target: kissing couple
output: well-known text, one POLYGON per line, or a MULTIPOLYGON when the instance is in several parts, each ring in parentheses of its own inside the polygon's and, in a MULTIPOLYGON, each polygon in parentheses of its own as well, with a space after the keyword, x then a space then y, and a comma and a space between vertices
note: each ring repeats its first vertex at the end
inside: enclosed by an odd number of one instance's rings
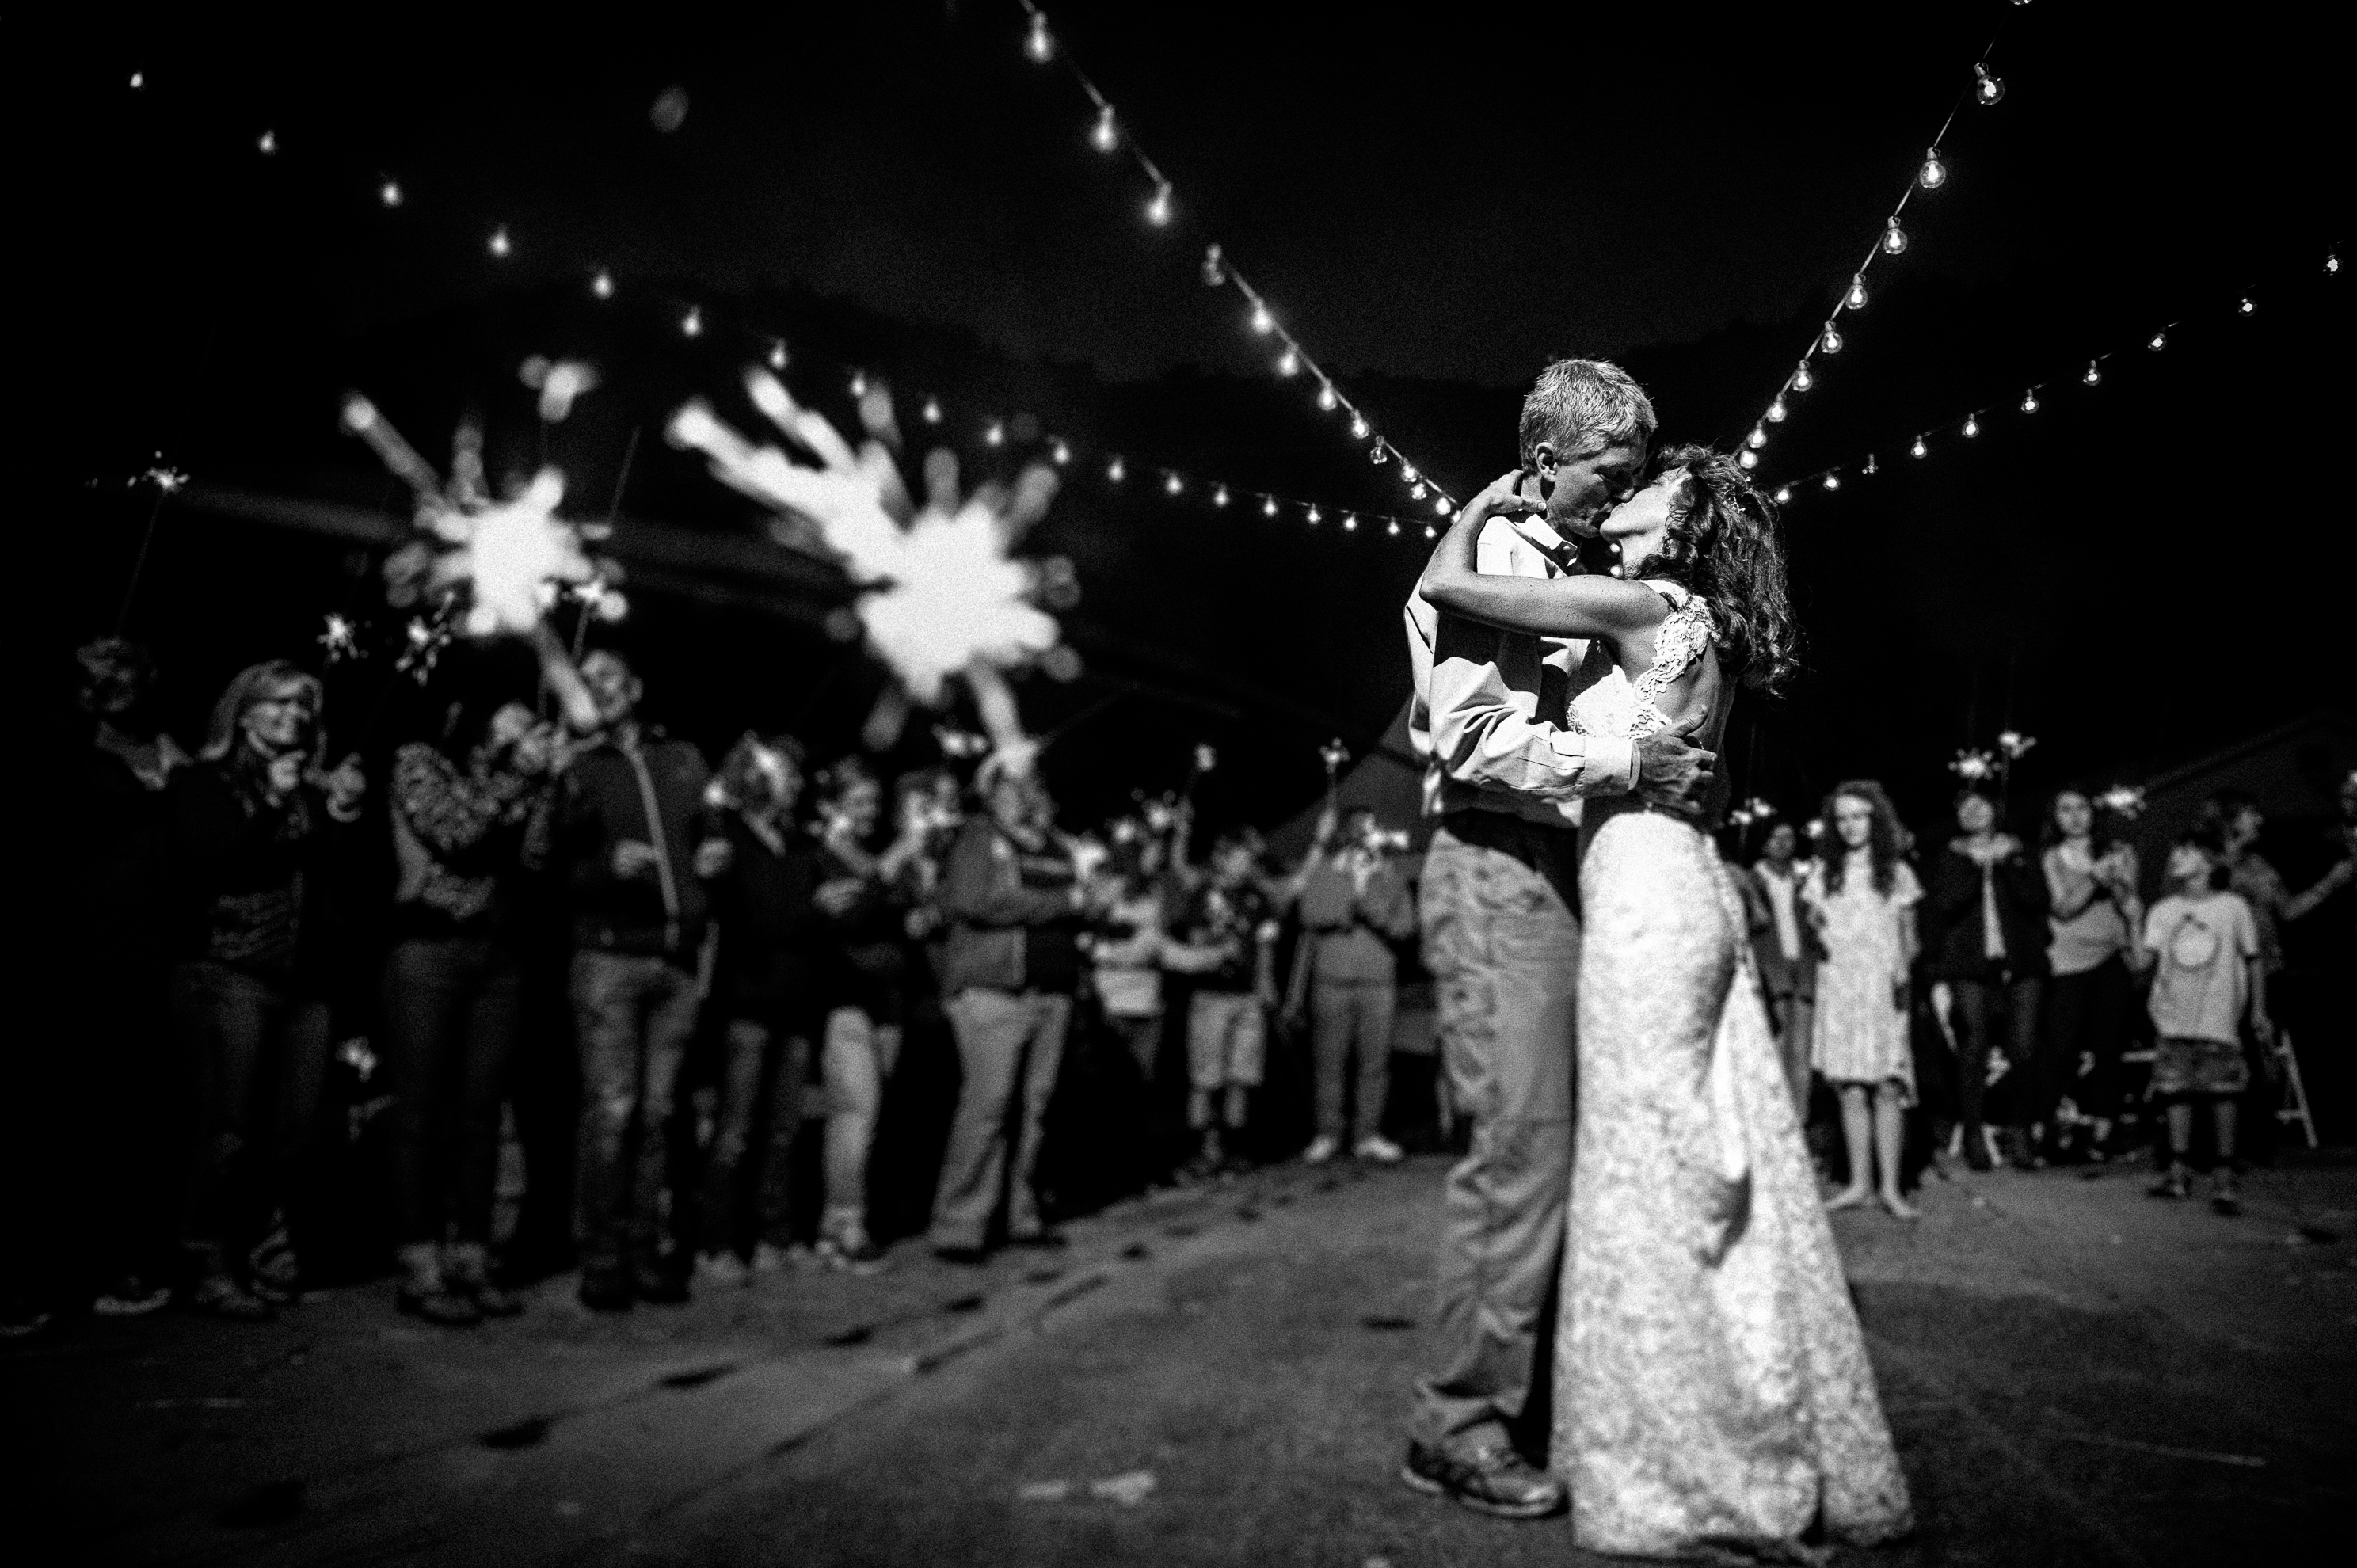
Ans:
POLYGON ((1542 372, 1521 410, 1520 465, 1467 505, 1437 548, 1405 614, 1415 684, 1410 734, 1426 765, 1426 810, 1438 818, 1420 895, 1425 961, 1436 979, 1444 1069, 1472 1124, 1470 1153, 1448 1176, 1435 1319, 1443 1360, 1416 1384, 1404 1480, 1490 1514, 1533 1519, 1569 1509, 1578 1548, 1653 1557, 1712 1549, 1806 1562, 1817 1540, 1879 1543, 1911 1530, 1911 1509, 1750 961, 1741 902, 1712 842, 1728 791, 1711 767, 1739 688, 1775 692, 1798 667, 1776 512, 1728 456, 1695 446, 1651 456, 1656 419, 1643 390, 1609 362, 1566 359, 1542 372), (1552 1359, 1552 1410, 1534 1408, 1544 1357, 1552 1359), (1622 564, 1606 572, 1583 566, 1611 545, 1622 564))

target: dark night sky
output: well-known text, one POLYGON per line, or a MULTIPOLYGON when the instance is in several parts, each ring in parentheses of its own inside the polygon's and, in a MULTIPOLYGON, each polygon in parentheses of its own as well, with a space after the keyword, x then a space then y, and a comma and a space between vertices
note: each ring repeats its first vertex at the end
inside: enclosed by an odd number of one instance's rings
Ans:
MULTIPOLYGON (((2176 602, 2187 553, 2222 517, 2259 510, 2279 556, 2345 568, 2346 503, 2269 504, 2265 450, 2345 451, 2346 389, 2309 379, 2319 356, 2346 356, 2346 306, 2315 277, 2345 209, 2344 85, 2316 8, 2243 6, 2188 27, 2156 12, 2036 5, 1717 9, 1453 6, 1402 15, 1353 6, 1129 4, 1051 8, 1060 35, 1178 185, 1178 222, 1151 230, 1135 171, 1086 147, 1087 106, 1067 77, 1025 60, 1012 0, 600 15, 554 9, 487 25, 468 14, 77 24, 30 102, 53 158, 36 170, 54 307, 82 328, 53 375, 74 418, 32 467, 59 495, 159 446, 200 470, 222 417, 218 389, 286 373, 284 408, 326 407, 339 366, 579 280, 592 263, 729 298, 779 286, 957 333, 1009 363, 1078 362, 1113 384, 1196 367, 1219 378, 1169 392, 1240 405, 1272 395, 1234 295, 1197 280, 1201 242, 1221 239, 1316 355, 1461 496, 1511 461, 1512 390, 1553 353, 1624 354, 1661 395, 1667 433, 1731 439, 1747 425, 1865 248, 1993 32, 2005 102, 1963 109, 1942 146, 1952 183, 1909 207, 1910 248, 1770 454, 1770 476, 1848 456, 2119 345, 2190 306, 2213 315, 2253 283, 2300 310, 2238 346, 2219 336, 2104 411, 2007 435, 1939 469, 1793 509, 1820 672, 1766 750, 1787 796, 1853 771, 1925 770, 1991 714, 2087 731, 2090 766, 2153 720, 2194 710, 2204 736, 2239 692, 2269 714, 2337 699, 2338 634, 2293 628, 2286 673, 2252 696, 2221 660, 2176 694, 2107 685, 2085 667, 2091 643, 2112 668, 2176 602), (661 135, 647 108, 672 83, 690 95, 684 125, 661 135), (396 213, 372 200, 380 173, 409 193, 396 213), (518 253, 494 263, 482 239, 502 222, 518 253), (285 150, 266 162, 251 146, 267 126, 285 150)), ((1271 627, 1298 625, 1281 596, 1207 572, 1188 611, 1147 630, 1231 670, 1298 665, 1291 690, 1365 735, 1404 691, 1395 612, 1418 552, 1286 544, 1269 572, 1325 574, 1318 648, 1299 652, 1271 627), (1205 618, 1234 615, 1249 628, 1206 640, 1205 618)), ((1168 433, 1159 457, 1246 478, 1290 471, 1248 439, 1168 433)), ((1153 556, 1098 559, 1092 602, 1120 607, 1153 556)), ((1265 437, 1315 446, 1326 431, 1288 413, 1265 437)), ((1153 386, 1130 391, 1125 440, 1139 428, 1153 386)), ((1076 509, 1068 529, 1128 515, 1076 509)))

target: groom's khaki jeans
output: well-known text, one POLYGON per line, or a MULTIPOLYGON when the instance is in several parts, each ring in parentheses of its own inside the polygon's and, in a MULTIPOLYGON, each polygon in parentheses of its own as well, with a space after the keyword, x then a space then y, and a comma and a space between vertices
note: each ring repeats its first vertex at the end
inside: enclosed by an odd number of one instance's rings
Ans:
POLYGON ((1455 1097, 1472 1120, 1470 1153, 1448 1177, 1435 1316, 1443 1359, 1438 1373, 1417 1383, 1415 1435, 1460 1451, 1504 1438, 1527 1405, 1542 1355, 1537 1328, 1560 1268, 1572 1159, 1574 1057, 1579 929, 1566 896, 1577 875, 1577 832, 1480 812, 1454 815, 1437 832, 1425 865, 1420 898, 1425 963, 1435 977, 1442 1057, 1455 1097))

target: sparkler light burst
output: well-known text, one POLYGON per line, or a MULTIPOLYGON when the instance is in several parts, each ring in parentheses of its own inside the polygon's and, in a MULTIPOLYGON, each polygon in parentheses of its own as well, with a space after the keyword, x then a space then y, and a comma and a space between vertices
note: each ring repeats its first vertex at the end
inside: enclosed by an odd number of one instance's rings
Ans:
MULTIPOLYGON (((1053 588, 1049 573, 1008 553, 1025 531, 1045 513, 1058 485, 1052 467, 1027 468, 1012 489, 986 484, 960 500, 954 456, 936 451, 927 462, 928 500, 915 505, 883 439, 870 439, 856 451, 823 417, 797 404, 778 380, 759 369, 746 375, 748 394, 799 456, 775 446, 757 446, 719 420, 701 399, 680 408, 667 430, 672 444, 703 452, 716 478, 780 515, 780 537, 797 542, 814 538, 864 591, 854 607, 869 644, 919 702, 938 706, 952 673, 968 677, 989 721, 997 706, 996 672, 1025 665, 1058 647, 1058 621, 1032 601, 1053 588)), ((875 437, 893 429, 888 404, 872 389, 863 400, 862 416, 875 437)), ((1004 751, 1017 736, 992 722, 993 737, 1004 751)))
POLYGON ((349 397, 342 418, 345 428, 368 443, 392 472, 410 484, 417 499, 415 520, 423 537, 394 552, 384 564, 389 596, 396 605, 414 602, 421 594, 464 601, 458 628, 472 637, 530 633, 560 595, 571 590, 607 619, 619 614, 623 601, 604 584, 613 568, 587 555, 584 527, 555 516, 565 489, 562 473, 544 467, 522 489, 504 501, 489 499, 481 484, 480 432, 463 427, 458 435, 453 478, 447 486, 364 397, 349 397))

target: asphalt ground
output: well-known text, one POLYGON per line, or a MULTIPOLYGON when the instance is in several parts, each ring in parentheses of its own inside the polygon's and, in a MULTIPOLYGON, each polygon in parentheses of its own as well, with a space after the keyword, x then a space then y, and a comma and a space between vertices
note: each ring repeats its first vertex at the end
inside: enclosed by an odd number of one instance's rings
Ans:
MULTIPOLYGON (((954 1269, 908 1244, 877 1277, 787 1272, 681 1306, 592 1318, 552 1279, 521 1319, 457 1332, 397 1317, 387 1283, 318 1294, 266 1326, 178 1316, 81 1323, 0 1350, 16 1540, 44 1542, 26 1562, 185 1563, 1341 1564, 1583 1563, 1562 1520, 1507 1524, 1412 1492, 1396 1479, 1408 1383, 1431 1353, 1423 1334, 1443 1162, 1422 1158, 1391 1169, 1288 1167, 1119 1205, 1071 1225, 1062 1253, 1004 1252, 981 1270, 954 1269)), ((2328 1552, 2356 1492, 2357 1165, 2327 1155, 2255 1174, 2239 1219, 2144 1197, 2141 1165, 1929 1182, 1916 1225, 1850 1211, 1835 1226, 1921 1522, 1912 1541, 1841 1563, 2167 1564, 2306 1563, 2328 1552)))

